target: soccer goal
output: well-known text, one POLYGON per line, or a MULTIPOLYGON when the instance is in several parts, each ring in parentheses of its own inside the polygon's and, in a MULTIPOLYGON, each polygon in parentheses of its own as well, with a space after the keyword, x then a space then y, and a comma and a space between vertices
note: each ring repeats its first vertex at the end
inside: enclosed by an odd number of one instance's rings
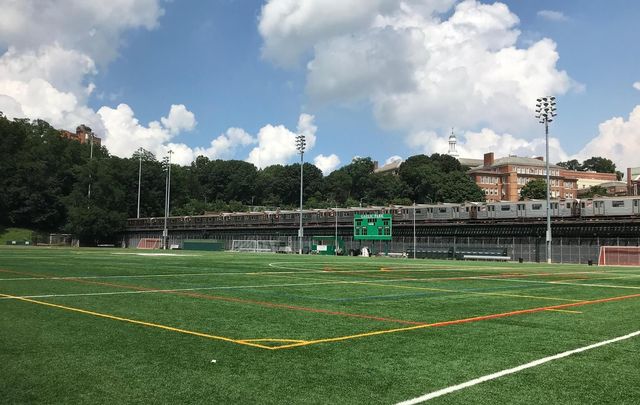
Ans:
POLYGON ((49 237, 49 245, 52 246, 61 246, 68 247, 72 246, 73 240, 73 236, 70 234, 50 234, 49 237))
POLYGON ((640 247, 634 246, 603 246, 600 248, 598 264, 600 266, 640 266, 640 247))
POLYGON ((286 242, 278 240, 233 240, 231 250, 235 252, 251 252, 274 253, 283 252, 287 251, 286 242))
POLYGON ((140 249, 160 249, 162 244, 162 239, 158 238, 142 238, 138 243, 137 248, 140 249))

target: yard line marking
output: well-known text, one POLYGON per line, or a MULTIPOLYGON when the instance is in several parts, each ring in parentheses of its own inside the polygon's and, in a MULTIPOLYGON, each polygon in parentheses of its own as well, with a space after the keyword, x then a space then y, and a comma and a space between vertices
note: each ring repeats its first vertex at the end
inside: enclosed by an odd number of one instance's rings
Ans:
POLYGON ((493 314, 433 323, 393 329, 368 332, 346 336, 330 338, 311 340, 304 343, 296 343, 288 345, 277 346, 275 349, 286 349, 315 344, 341 341, 359 338, 414 330, 454 325, 488 320, 547 311, 553 309, 562 309, 601 303, 618 301, 635 298, 639 298, 640 294, 632 294, 634 295, 621 296, 563 304, 551 306, 534 308, 493 314))
POLYGON ((238 340, 226 337, 208 334, 200 332, 192 331, 154 323, 130 319, 113 315, 96 312, 57 304, 9 295, 0 293, 1 297, 13 298, 13 299, 26 302, 65 310, 103 318, 151 327, 157 328, 180 333, 229 342, 237 344, 272 350, 272 347, 242 340, 238 340))
POLYGON ((445 388, 423 395, 419 397, 398 403, 397 405, 415 405, 435 398, 471 387, 481 383, 496 379, 547 363, 556 360, 561 359, 579 353, 622 341, 633 338, 640 335, 640 330, 608 340, 571 350, 567 351, 543 358, 515 367, 490 374, 459 384, 445 388))

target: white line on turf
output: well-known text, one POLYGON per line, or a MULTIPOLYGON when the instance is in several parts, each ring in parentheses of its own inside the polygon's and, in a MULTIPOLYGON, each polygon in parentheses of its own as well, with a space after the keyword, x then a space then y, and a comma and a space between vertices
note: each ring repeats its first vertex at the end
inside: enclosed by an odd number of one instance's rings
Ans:
POLYGON ((540 359, 512 368, 504 370, 477 378, 466 382, 429 393, 419 397, 398 403, 397 405, 411 405, 418 404, 448 394, 467 388, 474 386, 481 383, 499 378, 507 375, 512 374, 556 360, 603 346, 632 338, 640 335, 640 330, 625 335, 572 350, 563 352, 558 354, 540 359))

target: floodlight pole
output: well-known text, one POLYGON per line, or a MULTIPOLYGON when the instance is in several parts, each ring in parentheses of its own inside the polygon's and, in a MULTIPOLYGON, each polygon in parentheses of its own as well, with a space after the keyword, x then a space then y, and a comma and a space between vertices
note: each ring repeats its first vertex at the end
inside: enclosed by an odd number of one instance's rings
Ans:
POLYGON ((140 211, 141 191, 141 178, 142 158, 142 154, 144 150, 143 148, 139 148, 138 150, 139 156, 139 167, 138 188, 137 209, 137 218, 140 218, 140 211))
POLYGON ((551 265, 552 261, 551 257, 552 251, 551 213, 550 192, 550 175, 549 152, 549 124, 557 114, 556 113, 556 106, 555 97, 551 96, 539 98, 538 97, 536 107, 536 118, 538 118, 540 123, 545 124, 546 166, 546 188, 547 216, 546 220, 547 224, 546 236, 547 254, 547 263, 551 265))
POLYGON ((334 217, 335 215, 335 240, 334 251, 336 257, 338 254, 338 250, 337 252, 338 246, 338 217, 337 202, 333 202, 335 203, 334 217))
MULTIPOLYGON (((93 153, 93 132, 89 130, 90 146, 90 162, 92 161, 93 153)), ((89 176, 88 195, 88 200, 92 199, 91 198, 91 187, 92 179, 91 170, 91 166, 89 170, 89 176)))
POLYGON ((306 145, 306 137, 302 134, 296 135, 296 148, 300 155, 300 221, 298 233, 299 243, 299 254, 302 255, 303 249, 302 250, 303 238, 303 166, 304 160, 303 158, 306 145))
POLYGON ((174 151, 170 150, 168 152, 168 156, 164 159, 167 165, 166 170, 167 171, 166 178, 165 204, 165 213, 163 235, 163 250, 167 250, 168 234, 168 229, 167 225, 169 213, 170 207, 169 209, 170 199, 170 183, 171 161, 171 156, 174 151))
POLYGON ((416 241, 416 204, 414 200, 413 207, 413 259, 416 259, 416 250, 417 246, 416 241))

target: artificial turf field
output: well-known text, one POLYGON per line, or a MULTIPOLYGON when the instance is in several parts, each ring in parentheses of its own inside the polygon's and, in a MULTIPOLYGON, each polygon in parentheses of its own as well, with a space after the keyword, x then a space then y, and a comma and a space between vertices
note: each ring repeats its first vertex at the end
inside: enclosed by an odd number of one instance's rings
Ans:
MULTIPOLYGON (((393 404, 564 352, 640 331, 640 268, 627 268, 366 258, 191 252, 174 252, 169 256, 132 250, 0 248, 0 403, 313 403, 393 404)), ((640 404, 640 335, 555 360, 431 399, 432 404, 606 404, 640 404)))

